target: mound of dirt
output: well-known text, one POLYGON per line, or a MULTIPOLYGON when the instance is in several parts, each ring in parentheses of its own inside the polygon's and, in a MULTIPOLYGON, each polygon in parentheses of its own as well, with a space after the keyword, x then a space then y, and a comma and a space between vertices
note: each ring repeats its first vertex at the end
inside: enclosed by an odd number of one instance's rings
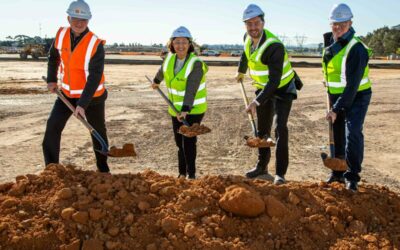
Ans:
POLYGON ((206 176, 198 180, 191 181, 161 175, 149 170, 142 173, 113 175, 79 170, 74 167, 51 164, 39 175, 18 176, 15 183, 5 183, 0 186, 0 249, 148 249, 359 249, 397 249, 400 245, 400 197, 386 188, 368 185, 361 186, 359 193, 354 194, 344 189, 343 185, 338 184, 310 183, 291 183, 280 186, 275 186, 265 180, 251 180, 237 176, 206 176))

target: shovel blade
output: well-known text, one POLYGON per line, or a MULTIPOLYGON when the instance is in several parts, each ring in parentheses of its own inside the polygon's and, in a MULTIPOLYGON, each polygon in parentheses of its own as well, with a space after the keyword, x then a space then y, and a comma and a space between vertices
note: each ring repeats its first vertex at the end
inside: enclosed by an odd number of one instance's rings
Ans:
POLYGON ((257 137, 251 137, 245 136, 244 138, 246 141, 246 145, 253 148, 266 148, 275 146, 277 144, 270 138, 266 139, 257 137))
POLYGON ((186 137, 194 137, 199 135, 204 134, 211 132, 211 129, 203 125, 197 124, 199 123, 194 123, 193 125, 189 127, 190 126, 183 125, 180 127, 178 132, 186 137))
POLYGON ((111 147, 108 153, 108 156, 113 157, 134 157, 137 155, 134 149, 134 145, 131 143, 125 143, 122 148, 118 148, 114 146, 111 147))
POLYGON ((329 157, 328 156, 326 153, 321 153, 321 156, 324 166, 334 171, 346 171, 348 167, 346 161, 342 159, 337 158, 333 158, 329 157))

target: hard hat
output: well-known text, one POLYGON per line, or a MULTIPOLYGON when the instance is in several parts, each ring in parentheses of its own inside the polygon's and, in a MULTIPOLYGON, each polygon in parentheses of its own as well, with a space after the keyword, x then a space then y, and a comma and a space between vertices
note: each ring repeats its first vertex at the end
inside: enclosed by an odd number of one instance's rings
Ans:
POLYGON ((248 7, 244 10, 243 17, 243 21, 246 21, 250 19, 261 15, 264 16, 264 12, 262 11, 260 7, 254 4, 251 4, 247 6, 248 7))
POLYGON ((67 11, 66 11, 69 16, 74 18, 85 19, 89 20, 92 17, 90 9, 88 4, 82 0, 76 0, 71 3, 67 11))
POLYGON ((179 27, 173 31, 172 36, 171 34, 171 38, 181 37, 185 37, 191 39, 192 39, 191 33, 190 32, 186 27, 182 26, 179 27))
POLYGON ((349 6, 345 4, 341 3, 342 4, 335 4, 332 8, 330 14, 330 21, 333 22, 343 22, 351 20, 353 17, 353 15, 349 6))

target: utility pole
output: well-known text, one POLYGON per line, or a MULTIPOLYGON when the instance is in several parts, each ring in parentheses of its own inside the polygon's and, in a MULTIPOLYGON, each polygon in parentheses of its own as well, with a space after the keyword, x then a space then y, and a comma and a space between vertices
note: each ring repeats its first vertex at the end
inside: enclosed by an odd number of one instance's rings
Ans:
POLYGON ((287 42, 288 36, 284 35, 286 34, 280 35, 279 34, 277 35, 278 37, 281 41, 281 42, 287 46, 288 45, 287 42))
POLYGON ((301 54, 303 51, 303 46, 307 38, 307 37, 303 35, 301 36, 297 35, 294 37, 296 41, 298 46, 299 46, 301 54))

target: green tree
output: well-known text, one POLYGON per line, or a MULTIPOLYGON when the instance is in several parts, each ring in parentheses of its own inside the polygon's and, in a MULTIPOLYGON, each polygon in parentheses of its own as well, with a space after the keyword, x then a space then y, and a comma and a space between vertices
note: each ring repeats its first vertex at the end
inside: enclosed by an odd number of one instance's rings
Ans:
POLYGON ((362 38, 363 41, 372 49, 373 49, 375 55, 382 56, 386 56, 390 54, 396 53, 398 48, 400 47, 400 31, 395 29, 389 29, 388 27, 383 27, 372 32, 374 33, 368 33, 367 36, 362 38))

